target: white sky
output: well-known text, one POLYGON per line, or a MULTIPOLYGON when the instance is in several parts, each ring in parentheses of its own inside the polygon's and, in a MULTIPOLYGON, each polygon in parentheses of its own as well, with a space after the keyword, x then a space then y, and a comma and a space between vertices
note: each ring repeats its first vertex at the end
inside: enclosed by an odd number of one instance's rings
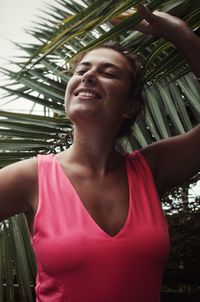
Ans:
MULTIPOLYGON (((21 41, 26 41, 30 37, 24 33, 23 28, 30 27, 32 21, 37 19, 37 15, 39 14, 39 10, 43 7, 44 9, 44 2, 41 0, 0 0, 0 59, 2 63, 1 57, 8 58, 16 55, 16 50, 13 46, 8 40, 16 41, 20 42, 21 41)), ((54 1, 52 0, 48 0, 48 4, 54 1)))
MULTIPOLYGON (((0 66, 4 67, 9 69, 9 65, 4 59, 12 60, 12 59, 16 60, 17 55, 22 54, 17 48, 16 46, 11 43, 11 41, 22 43, 24 42, 29 43, 33 42, 33 38, 29 35, 25 33, 24 29, 32 28, 33 22, 39 20, 38 16, 42 14, 41 10, 45 11, 46 7, 46 4, 54 5, 58 6, 55 0, 0 0, 0 66)), ((17 100, 11 103, 7 104, 7 99, 1 99, 1 98, 5 93, 4 91, 0 90, 0 109, 12 111, 14 110, 19 112, 30 111, 32 107, 32 102, 24 101, 24 102, 20 99, 17 100)), ((0 72, 0 85, 5 85, 5 77, 0 72)), ((36 114, 41 112, 42 107, 38 105, 34 109, 34 113, 36 114)), ((81 0, 74 0, 80 3, 81 3, 81 0)))
MULTIPOLYGON (((31 42, 31 38, 25 33, 23 29, 31 27, 31 21, 36 20, 39 13, 40 8, 44 7, 44 2, 41 0, 0 0, 0 65, 4 67, 9 69, 9 64, 4 59, 12 60, 20 53, 17 49, 10 41, 19 42, 31 42)), ((0 99, 0 108, 4 110, 9 110, 11 111, 16 110, 22 112, 32 109, 32 103, 25 101, 23 102, 18 99, 14 102, 7 104, 7 99, 4 100, 0 99)), ((5 82, 3 80, 4 76, 0 75, 0 83, 2 86, 5 82)), ((0 96, 5 95, 4 91, 0 90, 0 96)))
MULTIPOLYGON (((0 0, 0 66, 4 67, 9 69, 9 64, 4 60, 6 59, 11 60, 21 53, 10 41, 19 42, 32 42, 31 36, 24 32, 24 28, 31 28, 32 21, 38 20, 38 15, 41 14, 41 9, 45 9, 45 2, 49 4, 55 3, 55 1, 53 0, 0 0)), ((22 112, 26 110, 30 110, 32 106, 32 103, 26 101, 22 103, 21 101, 17 100, 14 102, 5 105, 6 99, 5 100, 0 99, 0 109, 15 110, 22 112)), ((4 80, 3 82, 4 76, 0 75, 0 85, 2 85, 6 82, 4 80)), ((35 111, 41 110, 41 106, 36 106, 35 111)), ((0 91, 0 97, 6 93, 1 90, 0 91)))

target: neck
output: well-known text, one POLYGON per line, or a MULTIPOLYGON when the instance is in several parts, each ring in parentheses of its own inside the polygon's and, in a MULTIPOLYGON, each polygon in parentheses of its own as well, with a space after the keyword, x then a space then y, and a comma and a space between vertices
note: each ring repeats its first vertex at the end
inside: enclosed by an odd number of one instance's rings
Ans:
POLYGON ((95 172, 95 171, 101 174, 104 174, 113 168, 120 156, 115 150, 116 131, 98 131, 92 127, 85 129, 82 127, 75 127, 74 132, 74 140, 72 145, 69 151, 70 161, 78 163, 87 167, 91 170, 95 172))

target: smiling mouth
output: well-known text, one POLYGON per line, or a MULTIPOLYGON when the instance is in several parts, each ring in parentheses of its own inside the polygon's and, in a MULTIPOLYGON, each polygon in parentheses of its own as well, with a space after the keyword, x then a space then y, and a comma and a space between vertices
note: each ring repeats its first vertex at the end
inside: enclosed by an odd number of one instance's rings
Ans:
POLYGON ((101 97, 95 90, 93 93, 93 91, 86 89, 80 89, 76 91, 75 91, 74 95, 85 99, 100 99, 101 97))
POLYGON ((83 97, 88 98, 96 98, 98 97, 94 94, 89 92, 81 92, 77 94, 74 95, 83 97))

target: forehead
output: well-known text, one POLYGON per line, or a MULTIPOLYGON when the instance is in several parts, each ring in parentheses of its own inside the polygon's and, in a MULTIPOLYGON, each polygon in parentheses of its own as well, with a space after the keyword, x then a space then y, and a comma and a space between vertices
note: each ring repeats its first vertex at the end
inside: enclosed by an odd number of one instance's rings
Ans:
POLYGON ((80 60, 79 64, 86 62, 93 64, 97 64, 101 65, 111 64, 116 66, 125 72, 129 69, 129 64, 127 60, 122 54, 117 51, 113 49, 107 48, 99 48, 92 50, 85 54, 83 58, 80 60))

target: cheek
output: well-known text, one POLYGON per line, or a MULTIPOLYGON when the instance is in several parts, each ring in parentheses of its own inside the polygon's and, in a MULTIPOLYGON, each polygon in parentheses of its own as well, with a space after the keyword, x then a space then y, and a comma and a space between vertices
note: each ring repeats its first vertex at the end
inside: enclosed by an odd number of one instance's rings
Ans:
POLYGON ((127 84, 127 86, 123 85, 119 85, 116 89, 116 87, 112 90, 111 94, 111 98, 112 97, 123 107, 127 104, 129 96, 129 88, 127 84))
POLYGON ((66 113, 67 113, 67 109, 69 101, 69 90, 67 85, 65 92, 64 102, 65 108, 66 113))
POLYGON ((71 78, 68 83, 66 87, 65 94, 64 102, 65 104, 65 110, 67 113, 68 109, 70 103, 70 100, 73 94, 73 90, 75 86, 75 84, 72 78, 71 78))

